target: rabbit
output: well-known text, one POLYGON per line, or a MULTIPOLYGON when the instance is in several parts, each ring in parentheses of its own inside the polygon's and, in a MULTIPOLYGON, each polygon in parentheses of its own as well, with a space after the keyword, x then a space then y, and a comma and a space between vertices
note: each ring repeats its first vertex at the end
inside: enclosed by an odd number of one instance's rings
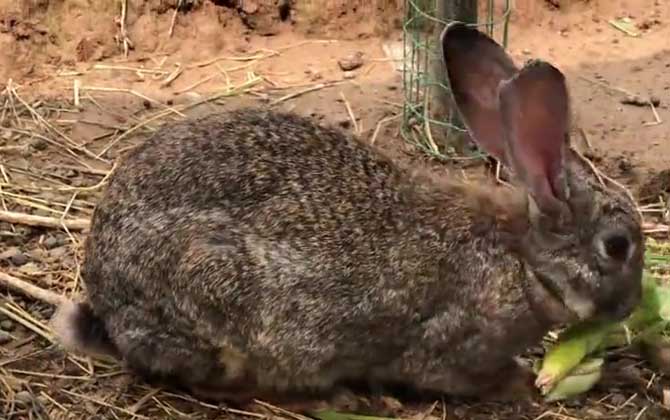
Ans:
POLYGON ((424 392, 459 397, 489 398, 516 380, 527 381, 529 372, 517 358, 553 328, 580 320, 620 320, 629 314, 640 300, 644 245, 640 214, 626 190, 604 180, 569 146, 569 96, 565 77, 555 66, 538 59, 518 68, 500 45, 479 30, 457 23, 446 26, 439 39, 454 100, 473 141, 514 172, 514 188, 471 182, 401 165, 371 145, 340 130, 288 112, 249 107, 163 126, 150 138, 125 155, 110 178, 94 212, 85 247, 83 271, 86 299, 69 301, 58 308, 51 322, 63 347, 68 351, 115 356, 141 376, 178 385, 204 399, 253 398, 262 395, 309 395, 334 389, 344 383, 399 384, 424 392))

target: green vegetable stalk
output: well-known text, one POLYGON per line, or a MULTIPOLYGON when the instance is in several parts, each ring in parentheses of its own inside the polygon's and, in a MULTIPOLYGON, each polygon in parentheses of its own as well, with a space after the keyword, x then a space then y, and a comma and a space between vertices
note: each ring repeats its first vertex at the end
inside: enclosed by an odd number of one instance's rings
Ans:
POLYGON ((577 368, 588 355, 599 349, 608 333, 614 328, 615 324, 609 323, 584 322, 575 325, 564 331, 559 338, 558 343, 546 353, 536 379, 536 384, 546 396, 557 384, 577 368))
POLYGON ((554 386, 545 396, 545 401, 550 402, 570 398, 590 390, 600 379, 602 375, 602 366, 605 360, 601 358, 595 358, 586 360, 570 372, 570 375, 565 377, 554 386))
POLYGON ((670 363, 670 338, 662 337, 661 333, 670 323, 670 287, 660 287, 654 278, 645 274, 642 281, 643 292, 640 304, 628 319, 619 323, 614 323, 587 321, 572 325, 561 334, 557 343, 547 351, 537 374, 536 385, 548 401, 563 399, 588 391, 600 380, 603 360, 597 357, 586 360, 589 356, 613 347, 625 347, 636 341, 640 343, 643 351, 651 361, 666 361, 666 368, 670 363))

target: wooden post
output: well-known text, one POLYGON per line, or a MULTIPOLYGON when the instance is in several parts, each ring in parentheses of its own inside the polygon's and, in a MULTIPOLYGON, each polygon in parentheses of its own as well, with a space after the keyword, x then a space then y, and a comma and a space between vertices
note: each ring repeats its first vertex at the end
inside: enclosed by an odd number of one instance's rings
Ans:
MULTIPOLYGON (((459 21, 465 23, 478 23, 478 0, 435 0, 436 4, 436 18, 445 22, 459 21)), ((431 100, 429 114, 432 120, 451 123, 462 126, 450 93, 440 85, 431 87, 431 100)), ((431 133, 436 143, 451 149, 460 154, 464 152, 467 144, 467 134, 463 135, 459 132, 436 124, 431 124, 431 133)), ((431 59, 431 78, 433 82, 444 86, 448 86, 447 74, 444 65, 439 37, 444 27, 439 24, 435 24, 432 36, 435 43, 435 53, 431 59)))

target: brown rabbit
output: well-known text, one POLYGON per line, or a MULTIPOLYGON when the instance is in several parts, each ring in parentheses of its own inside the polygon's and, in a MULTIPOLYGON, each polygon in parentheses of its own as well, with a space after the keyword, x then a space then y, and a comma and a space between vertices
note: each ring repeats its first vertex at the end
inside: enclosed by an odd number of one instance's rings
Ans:
POLYGON ((564 75, 550 64, 537 60, 518 70, 502 48, 484 34, 460 24, 451 24, 442 35, 443 52, 454 97, 474 141, 513 170, 520 184, 514 192, 435 178, 400 167, 369 146, 337 130, 288 113, 247 109, 166 126, 130 153, 118 167, 94 213, 83 269, 88 301, 63 305, 52 321, 68 349, 116 355, 138 373, 183 385, 199 396, 283 394, 328 390, 345 381, 404 384, 418 390, 465 396, 483 396, 522 373, 514 357, 538 342, 550 329, 566 321, 591 318, 620 319, 629 314, 640 299, 644 249, 640 218, 627 194, 615 185, 603 185, 585 162, 568 147, 569 101, 564 75))

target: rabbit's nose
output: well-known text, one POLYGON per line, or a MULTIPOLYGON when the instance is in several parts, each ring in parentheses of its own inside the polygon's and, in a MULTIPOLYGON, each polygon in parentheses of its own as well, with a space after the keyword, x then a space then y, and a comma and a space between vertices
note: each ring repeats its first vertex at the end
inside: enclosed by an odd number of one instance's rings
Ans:
POLYGON ((618 320, 622 320, 628 317, 633 311, 637 305, 638 301, 639 300, 629 297, 624 299, 613 306, 611 313, 613 319, 618 320))
POLYGON ((605 304, 601 306, 601 313, 608 318, 616 321, 625 319, 633 312, 641 300, 642 292, 641 284, 638 282, 629 283, 620 278, 615 280, 618 281, 621 286, 609 296, 605 304))

